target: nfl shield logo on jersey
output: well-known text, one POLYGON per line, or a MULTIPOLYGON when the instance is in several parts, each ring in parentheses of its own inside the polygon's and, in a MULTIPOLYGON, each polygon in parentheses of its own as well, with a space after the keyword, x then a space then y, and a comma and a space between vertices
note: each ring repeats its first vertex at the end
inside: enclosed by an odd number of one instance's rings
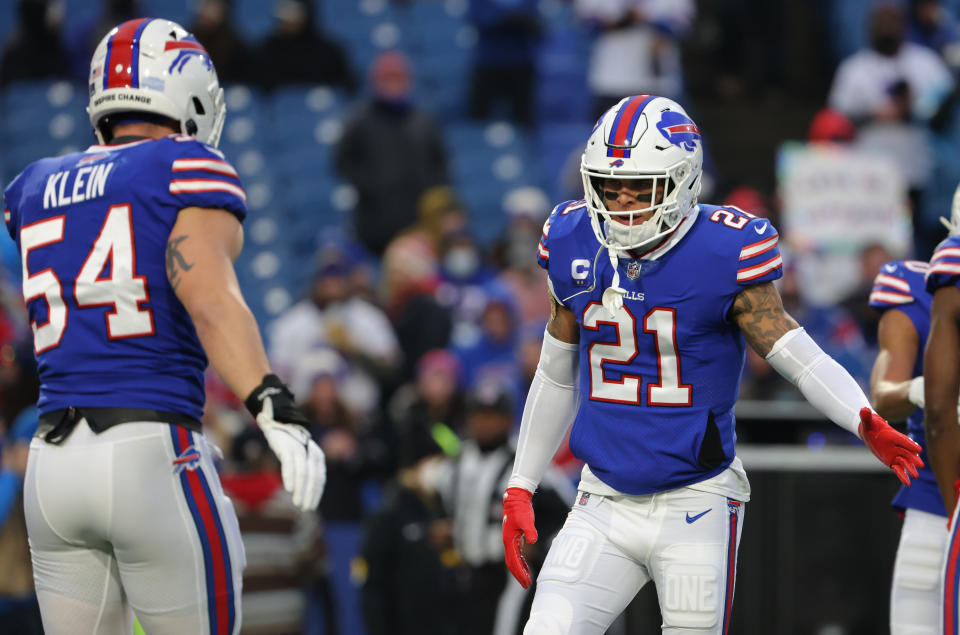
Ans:
POLYGON ((185 469, 192 470, 190 471, 196 470, 200 462, 200 454, 192 445, 183 450, 180 454, 173 462, 173 470, 174 474, 179 474, 185 469))
POLYGON ((628 264, 626 269, 627 277, 632 280, 635 280, 639 278, 641 269, 638 261, 634 260, 628 264))

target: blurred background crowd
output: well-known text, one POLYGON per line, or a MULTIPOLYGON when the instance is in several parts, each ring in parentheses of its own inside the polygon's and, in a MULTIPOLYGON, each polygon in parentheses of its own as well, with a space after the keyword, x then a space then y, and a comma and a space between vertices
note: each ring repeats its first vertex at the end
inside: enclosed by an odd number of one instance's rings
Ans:
MULTIPOLYGON (((960 177, 960 24, 955 0, 106 0, 0 0, 0 179, 5 185, 32 160, 86 148, 93 140, 86 112, 88 61, 97 42, 114 24, 145 15, 173 19, 191 30, 210 52, 226 92, 228 116, 220 147, 244 179, 250 213, 237 277, 265 336, 272 363, 302 403, 327 458, 329 479, 318 515, 298 515, 281 489, 274 459, 243 408, 213 373, 208 377, 207 431, 224 451, 222 479, 237 507, 247 549, 244 596, 244 633, 515 633, 531 596, 508 578, 502 563, 499 498, 512 465, 512 445, 549 311, 545 274, 535 263, 541 226, 555 203, 583 197, 578 170, 582 146, 598 116, 626 94, 651 93, 672 97, 687 109, 705 136, 704 202, 733 205, 771 220, 781 232, 785 266, 780 288, 789 312, 866 388, 876 348, 876 316, 867 305, 873 278, 887 259, 926 259, 946 233, 940 224, 960 177)), ((12 241, 0 239, 0 578, 0 622, 37 630, 18 501, 37 387, 30 335, 19 293, 20 263, 12 241)), ((798 393, 751 350, 744 378, 738 432, 741 442, 821 445, 856 441, 835 427, 763 425, 784 405, 804 413, 798 393)), ((571 502, 580 464, 562 449, 536 502, 541 541, 529 556, 535 564, 571 502)))

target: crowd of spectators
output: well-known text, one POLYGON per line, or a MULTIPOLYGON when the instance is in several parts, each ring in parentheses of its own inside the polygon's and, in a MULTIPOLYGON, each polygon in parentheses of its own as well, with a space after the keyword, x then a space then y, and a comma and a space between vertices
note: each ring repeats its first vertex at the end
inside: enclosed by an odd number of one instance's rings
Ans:
MULTIPOLYGON (((499 543, 499 495, 513 459, 511 441, 536 364, 549 309, 545 273, 536 265, 536 247, 552 202, 539 186, 517 187, 502 202, 507 223, 495 241, 483 245, 470 230, 471 214, 452 184, 442 126, 416 100, 411 59, 396 49, 376 57, 362 83, 332 24, 320 31, 310 1, 278 0, 273 6, 275 29, 259 44, 245 41, 234 27, 230 0, 199 0, 191 29, 210 51, 223 83, 239 81, 268 90, 289 82, 336 86, 357 100, 335 153, 334 169, 358 192, 351 226, 335 227, 318 239, 309 291, 265 328, 272 363, 294 392, 314 426, 312 432, 326 454, 329 479, 318 517, 300 518, 284 497, 272 458, 234 397, 211 374, 205 425, 224 450, 223 479, 249 541, 245 623, 251 632, 298 632, 304 622, 315 632, 515 632, 528 595, 507 576, 499 543), (278 614, 256 596, 283 599, 286 612, 278 614)), ((902 176, 903 188, 890 193, 891 209, 908 211, 913 226, 907 243, 893 245, 856 231, 843 246, 818 242, 816 232, 804 234, 786 176, 778 188, 741 184, 705 193, 705 202, 735 204, 780 226, 787 265, 780 288, 788 311, 865 386, 876 345, 876 319, 866 306, 870 285, 881 264, 891 258, 925 259, 943 234, 925 206, 924 195, 938 173, 932 138, 954 128, 960 34, 948 12, 935 0, 911 0, 906 6, 878 2, 869 15, 869 44, 838 64, 821 112, 811 119, 804 151, 842 153, 842 162, 867 172, 881 156, 902 176), (828 257, 846 269, 828 302, 805 291, 814 261, 828 257)), ((593 36, 585 87, 593 101, 583 126, 625 94, 651 92, 684 101, 689 97, 681 59, 684 40, 697 31, 697 5, 693 0, 575 0, 572 4, 583 30, 593 36)), ((521 127, 535 127, 537 50, 548 34, 536 2, 471 0, 466 16, 478 36, 464 119, 506 115, 521 127)), ((142 12, 137 0, 109 0, 95 18, 64 32, 59 2, 20 0, 20 21, 3 49, 0 86, 26 79, 69 78, 85 82, 90 52, 109 27, 142 12)), ((20 387, 30 373, 29 326, 9 277, 0 290, 0 449, 0 568, 7 566, 6 543, 20 535, 13 519, 29 426, 18 418, 35 392, 20 387)), ((545 554, 553 520, 562 520, 580 464, 562 451, 550 486, 535 497, 545 554)), ((757 401, 801 398, 752 352, 747 360, 742 398, 757 401)), ((36 609, 26 588, 0 588, 0 621, 8 613, 27 634, 36 609)), ((727 98, 739 92, 732 74, 717 87, 727 98)), ((707 166, 719 179, 720 156, 707 166)), ((691 100, 693 114, 710 106, 691 100)))

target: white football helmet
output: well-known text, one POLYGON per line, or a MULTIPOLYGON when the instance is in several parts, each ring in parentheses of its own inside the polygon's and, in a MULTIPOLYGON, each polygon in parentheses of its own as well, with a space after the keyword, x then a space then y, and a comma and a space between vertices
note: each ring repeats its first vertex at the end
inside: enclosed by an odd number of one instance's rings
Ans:
POLYGON ((701 137, 698 128, 679 104, 667 98, 648 95, 638 95, 624 98, 600 118, 589 138, 581 160, 581 170, 585 197, 594 232, 601 244, 620 250, 637 249, 650 245, 673 230, 696 206, 701 185, 702 159, 701 137), (627 211, 609 211, 604 201, 603 184, 606 179, 631 180, 646 179, 652 186, 649 205, 643 209, 627 211), (654 215, 646 221, 633 224, 635 214, 652 211, 654 215), (629 223, 618 222, 615 217, 625 218, 629 223))
POLYGON ((225 100, 210 56, 197 39, 176 23, 163 19, 142 18, 128 21, 112 29, 99 43, 92 58, 89 79, 89 105, 87 109, 97 137, 101 143, 107 142, 109 117, 121 113, 147 113, 169 118, 179 123, 181 132, 213 146, 218 144, 225 117, 225 100))

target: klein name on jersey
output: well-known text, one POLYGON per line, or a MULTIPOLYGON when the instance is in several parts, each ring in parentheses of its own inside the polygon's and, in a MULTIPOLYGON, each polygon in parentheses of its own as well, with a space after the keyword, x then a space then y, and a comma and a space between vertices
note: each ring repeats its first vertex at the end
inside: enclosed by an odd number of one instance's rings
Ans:
POLYGON ((59 207, 103 196, 106 186, 107 179, 113 168, 115 163, 108 163, 81 167, 75 170, 69 170, 54 173, 47 178, 43 198, 43 208, 59 207), (67 184, 72 180, 72 185, 67 184))

